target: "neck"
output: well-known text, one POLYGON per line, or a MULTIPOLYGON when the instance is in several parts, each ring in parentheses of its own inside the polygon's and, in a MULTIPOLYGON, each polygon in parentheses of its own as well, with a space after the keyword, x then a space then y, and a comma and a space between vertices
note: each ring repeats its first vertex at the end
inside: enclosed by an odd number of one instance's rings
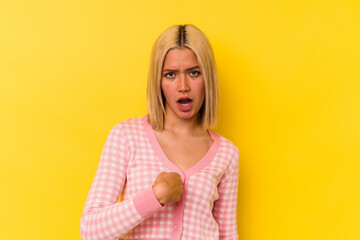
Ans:
POLYGON ((197 120, 198 115, 194 115, 192 118, 188 119, 182 119, 173 114, 171 111, 166 111, 164 125, 164 130, 169 130, 180 135, 187 135, 191 134, 192 135, 196 134, 203 133, 203 129, 202 128, 199 124, 197 120))

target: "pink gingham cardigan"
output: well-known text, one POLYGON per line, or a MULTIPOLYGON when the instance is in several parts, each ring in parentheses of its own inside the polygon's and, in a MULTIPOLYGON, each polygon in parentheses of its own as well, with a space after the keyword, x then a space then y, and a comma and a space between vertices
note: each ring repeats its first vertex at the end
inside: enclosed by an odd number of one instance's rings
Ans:
POLYGON ((81 218, 80 231, 82 239, 173 239, 193 240, 232 239, 238 239, 236 219, 237 208, 238 164, 239 153, 237 148, 227 139, 209 130, 213 143, 207 153, 191 168, 183 172, 166 157, 157 140, 154 131, 147 120, 146 116, 126 120, 113 127, 108 136, 103 149, 97 171, 89 192, 81 218), (156 177, 161 172, 176 172, 180 174, 184 185, 184 191, 180 202, 162 206, 157 200, 152 190, 152 185, 156 177), (122 202, 117 202, 121 194, 122 202))

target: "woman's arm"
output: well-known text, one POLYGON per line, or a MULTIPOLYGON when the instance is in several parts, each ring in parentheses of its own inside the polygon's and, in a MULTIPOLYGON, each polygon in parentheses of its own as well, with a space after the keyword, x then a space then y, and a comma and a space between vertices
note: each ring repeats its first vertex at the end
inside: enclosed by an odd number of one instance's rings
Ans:
POLYGON ((213 214, 219 226, 219 238, 225 240, 229 240, 238 239, 237 226, 237 202, 238 184, 239 164, 238 162, 239 158, 239 154, 238 149, 234 146, 235 149, 228 169, 221 180, 218 186, 219 198, 218 200, 214 202, 213 214))
POLYGON ((130 157, 130 150, 121 123, 111 130, 104 145, 97 170, 87 198, 80 222, 80 232, 82 239, 117 239, 125 234, 145 219, 162 208, 162 206, 158 201, 154 194, 152 187, 140 193, 133 198, 122 202, 118 202, 119 197, 123 189, 126 179, 126 172, 128 161, 130 157))

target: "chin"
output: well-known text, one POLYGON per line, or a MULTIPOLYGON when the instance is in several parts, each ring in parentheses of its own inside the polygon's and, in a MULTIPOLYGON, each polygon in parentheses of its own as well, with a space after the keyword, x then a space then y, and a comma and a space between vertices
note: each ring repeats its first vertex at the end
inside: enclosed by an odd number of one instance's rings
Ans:
POLYGON ((183 119, 188 119, 186 120, 191 119, 195 117, 195 114, 190 112, 184 112, 186 113, 182 112, 178 114, 178 118, 179 117, 183 119))

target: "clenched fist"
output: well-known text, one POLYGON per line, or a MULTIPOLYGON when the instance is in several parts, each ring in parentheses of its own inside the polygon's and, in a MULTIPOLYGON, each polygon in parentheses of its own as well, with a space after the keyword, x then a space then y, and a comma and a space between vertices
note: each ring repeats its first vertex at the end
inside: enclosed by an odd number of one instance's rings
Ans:
POLYGON ((183 192, 183 184, 181 178, 181 177, 178 173, 172 172, 168 173, 164 172, 161 172, 157 177, 152 187, 155 195, 160 204, 172 203, 180 201, 181 196, 183 192))

